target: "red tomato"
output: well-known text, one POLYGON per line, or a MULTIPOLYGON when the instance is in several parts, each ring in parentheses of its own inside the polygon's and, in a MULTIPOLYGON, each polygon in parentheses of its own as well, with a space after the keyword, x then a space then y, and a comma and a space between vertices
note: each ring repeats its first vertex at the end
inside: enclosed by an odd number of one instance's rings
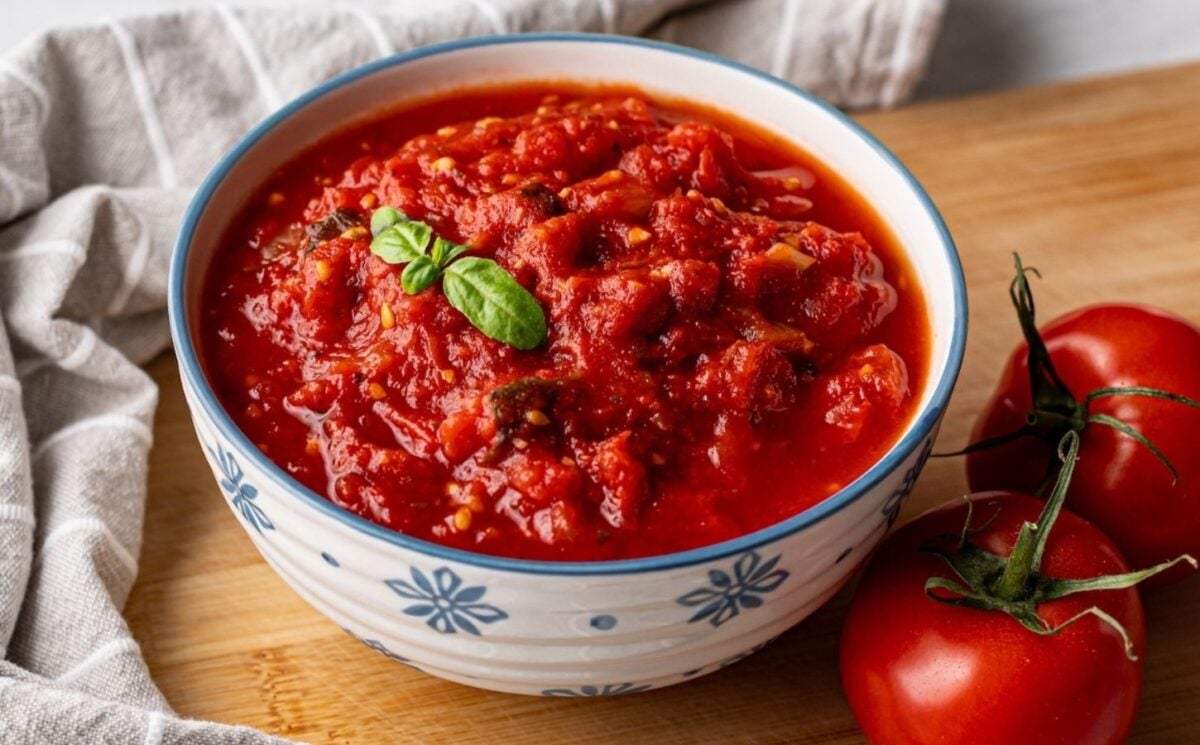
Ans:
MULTIPOLYGON (((1133 722, 1142 680, 1142 663, 1128 658, 1120 633, 1099 619, 1088 615, 1053 636, 1037 635, 1005 613, 949 605, 927 597, 923 588, 928 577, 956 578, 944 560, 919 549, 928 542, 960 533, 967 518, 967 504, 959 500, 923 514, 888 538, 870 563, 848 613, 841 640, 841 674, 847 698, 869 742, 888 745, 957 744, 1115 745, 1125 740, 1133 722)), ((1048 538, 1041 574, 1056 578, 1082 579, 1128 571, 1126 563, 1106 535, 1082 519, 1063 510, 1048 538)), ((1023 522, 1037 522, 1043 501, 1008 491, 975 495, 972 543, 1003 558, 1010 555, 1023 522)), ((1144 645, 1144 620, 1136 588, 1089 591, 1040 604, 1036 611, 1053 626, 1091 607, 1100 607, 1123 625, 1138 656, 1144 645)))
MULTIPOLYGON (((1095 399, 1088 408, 1089 415, 1106 414, 1132 427, 1153 442, 1178 470, 1178 481, 1146 445, 1110 427, 1093 423, 1082 429, 1078 464, 1067 497, 1067 507, 1092 522, 1109 535, 1135 568, 1146 568, 1185 554, 1200 555, 1200 410, 1161 398, 1122 395, 1095 399)), ((1056 371, 1077 401, 1099 388, 1137 386, 1154 388, 1200 400, 1200 329, 1180 318, 1143 306, 1107 304, 1089 307, 1058 318, 1040 330, 1056 371)), ((1030 436, 967 456, 968 479, 972 490, 1005 489, 1034 492, 1045 477, 1061 432, 1044 439, 1030 436)), ((992 399, 977 423, 972 443, 1001 435, 1022 427, 1031 408, 1028 348, 1024 343, 1012 355, 992 399)), ((1180 579, 1195 570, 1182 564, 1156 580, 1180 579)))

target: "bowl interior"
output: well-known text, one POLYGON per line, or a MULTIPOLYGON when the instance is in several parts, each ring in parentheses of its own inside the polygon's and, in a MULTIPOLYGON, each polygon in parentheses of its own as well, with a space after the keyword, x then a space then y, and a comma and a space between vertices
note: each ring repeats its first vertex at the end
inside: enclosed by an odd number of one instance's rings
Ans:
POLYGON ((801 146, 848 182, 872 205, 906 252, 923 290, 931 323, 931 348, 928 373, 915 418, 888 454, 862 477, 810 511, 823 509, 862 490, 888 470, 888 461, 915 449, 934 426, 956 378, 965 339, 965 290, 957 255, 940 217, 919 185, 886 149, 830 105, 764 74, 703 53, 642 40, 580 35, 541 35, 469 40, 418 50, 374 63, 332 80, 290 104, 259 126, 220 163, 196 196, 177 245, 171 281, 172 330, 184 373, 215 403, 195 356, 197 310, 206 269, 230 221, 271 173, 303 149, 348 126, 405 101, 459 88, 534 80, 561 79, 578 82, 628 84, 660 96, 689 99, 723 109, 801 146))

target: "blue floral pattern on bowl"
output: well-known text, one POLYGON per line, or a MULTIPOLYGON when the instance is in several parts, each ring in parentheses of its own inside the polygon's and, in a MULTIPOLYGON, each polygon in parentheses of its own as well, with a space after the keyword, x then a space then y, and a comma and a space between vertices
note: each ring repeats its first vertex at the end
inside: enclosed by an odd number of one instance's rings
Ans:
POLYGON ((627 682, 616 684, 606 684, 602 686, 590 685, 584 685, 577 688, 559 688, 543 690, 542 695, 552 697, 591 697, 612 696, 645 691, 652 688, 652 684, 636 684, 627 682))
POLYGON ((898 518, 904 501, 914 486, 933 448, 933 441, 930 437, 925 442, 913 466, 906 471, 903 482, 891 493, 880 513, 885 516, 888 530, 894 525, 898 518))
POLYGON ((244 472, 232 454, 222 448, 218 440, 215 446, 205 446, 217 463, 222 473, 219 483, 222 489, 230 495, 232 505, 242 516, 245 521, 261 534, 265 530, 274 530, 275 526, 255 500, 259 491, 245 480, 244 472))
MULTIPOLYGON (((737 663, 760 651, 768 645, 777 640, 782 635, 777 635, 745 651, 728 658, 718 663, 712 671, 721 670, 737 663)), ((709 668, 702 667, 686 671, 682 675, 683 678, 689 678, 698 675, 709 668)))
POLYGON ((383 655, 388 658, 419 670, 411 660, 395 653, 390 650, 380 641, 373 639, 364 639, 343 626, 342 630, 347 634, 367 647, 383 655))
POLYGON ((487 592, 484 586, 462 587, 464 581, 451 569, 444 567, 433 571, 433 582, 421 570, 410 566, 411 583, 402 579, 388 579, 383 581, 398 595, 406 599, 420 601, 409 605, 403 611, 407 616, 428 617, 426 624, 440 633, 450 634, 462 631, 479 637, 481 633, 476 623, 491 624, 509 618, 506 612, 490 604, 479 602, 487 592))
POLYGON ((778 639, 780 635, 777 635, 765 641, 756 645, 745 651, 724 660, 718 664, 717 669, 722 669, 735 664, 743 660, 760 651, 770 644, 778 639))
POLYGON ((789 571, 775 568, 780 559, 780 554, 764 562, 756 550, 751 550, 739 557, 732 567, 732 574, 718 569, 713 569, 708 572, 710 586, 696 589, 678 598, 677 603, 689 607, 701 606, 688 622, 695 623, 706 620, 715 628, 738 615, 743 610, 757 608, 763 605, 763 595, 773 592, 789 577, 789 571))

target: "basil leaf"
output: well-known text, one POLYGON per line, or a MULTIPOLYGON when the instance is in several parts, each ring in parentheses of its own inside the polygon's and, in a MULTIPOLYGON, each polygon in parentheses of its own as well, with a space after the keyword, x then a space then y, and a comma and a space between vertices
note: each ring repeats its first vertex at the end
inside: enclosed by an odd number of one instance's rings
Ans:
POLYGON ((401 211, 391 206, 384 206, 375 210, 370 221, 370 229, 373 236, 378 236, 387 229, 398 223, 408 219, 406 215, 401 211))
POLYGON ((430 251, 430 256, 435 265, 444 266, 444 256, 450 243, 441 237, 436 237, 430 251))
POLYGON ((449 265, 444 271, 443 290, 451 305, 464 314, 476 328, 491 338, 523 350, 531 349, 541 344, 547 336, 546 318, 538 301, 505 270, 492 260, 476 257, 465 257, 449 265))
POLYGON ((404 220, 386 229, 373 239, 370 245, 371 252, 388 263, 395 264, 411 262, 425 253, 433 233, 432 228, 424 222, 404 220))
POLYGON ((469 246, 458 244, 440 237, 435 239, 431 252, 432 259, 438 266, 443 268, 463 253, 471 249, 469 246))
POLYGON ((420 255, 411 261, 405 268, 401 276, 401 285, 406 294, 415 295, 425 290, 437 280, 441 272, 429 256, 420 255))

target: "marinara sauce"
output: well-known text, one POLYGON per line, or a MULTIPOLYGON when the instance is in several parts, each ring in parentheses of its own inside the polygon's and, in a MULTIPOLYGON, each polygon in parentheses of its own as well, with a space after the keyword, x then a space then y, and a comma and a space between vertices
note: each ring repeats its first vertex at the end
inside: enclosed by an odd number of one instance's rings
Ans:
POLYGON ((656 100, 635 89, 547 83, 456 92, 376 116, 315 146, 271 176, 231 226, 207 277, 201 334, 205 367, 224 407, 262 452, 304 484, 354 514, 414 537, 487 554, 551 560, 604 560, 662 554, 719 542, 768 526, 818 503, 861 474, 895 442, 913 415, 928 363, 929 331, 922 296, 903 255, 878 217, 844 182, 802 151, 723 112, 684 102, 656 100), (388 204, 507 269, 543 306, 550 330, 543 346, 523 352, 488 338, 449 304, 438 284, 414 296, 401 290, 401 270, 370 253, 369 215, 388 204))

